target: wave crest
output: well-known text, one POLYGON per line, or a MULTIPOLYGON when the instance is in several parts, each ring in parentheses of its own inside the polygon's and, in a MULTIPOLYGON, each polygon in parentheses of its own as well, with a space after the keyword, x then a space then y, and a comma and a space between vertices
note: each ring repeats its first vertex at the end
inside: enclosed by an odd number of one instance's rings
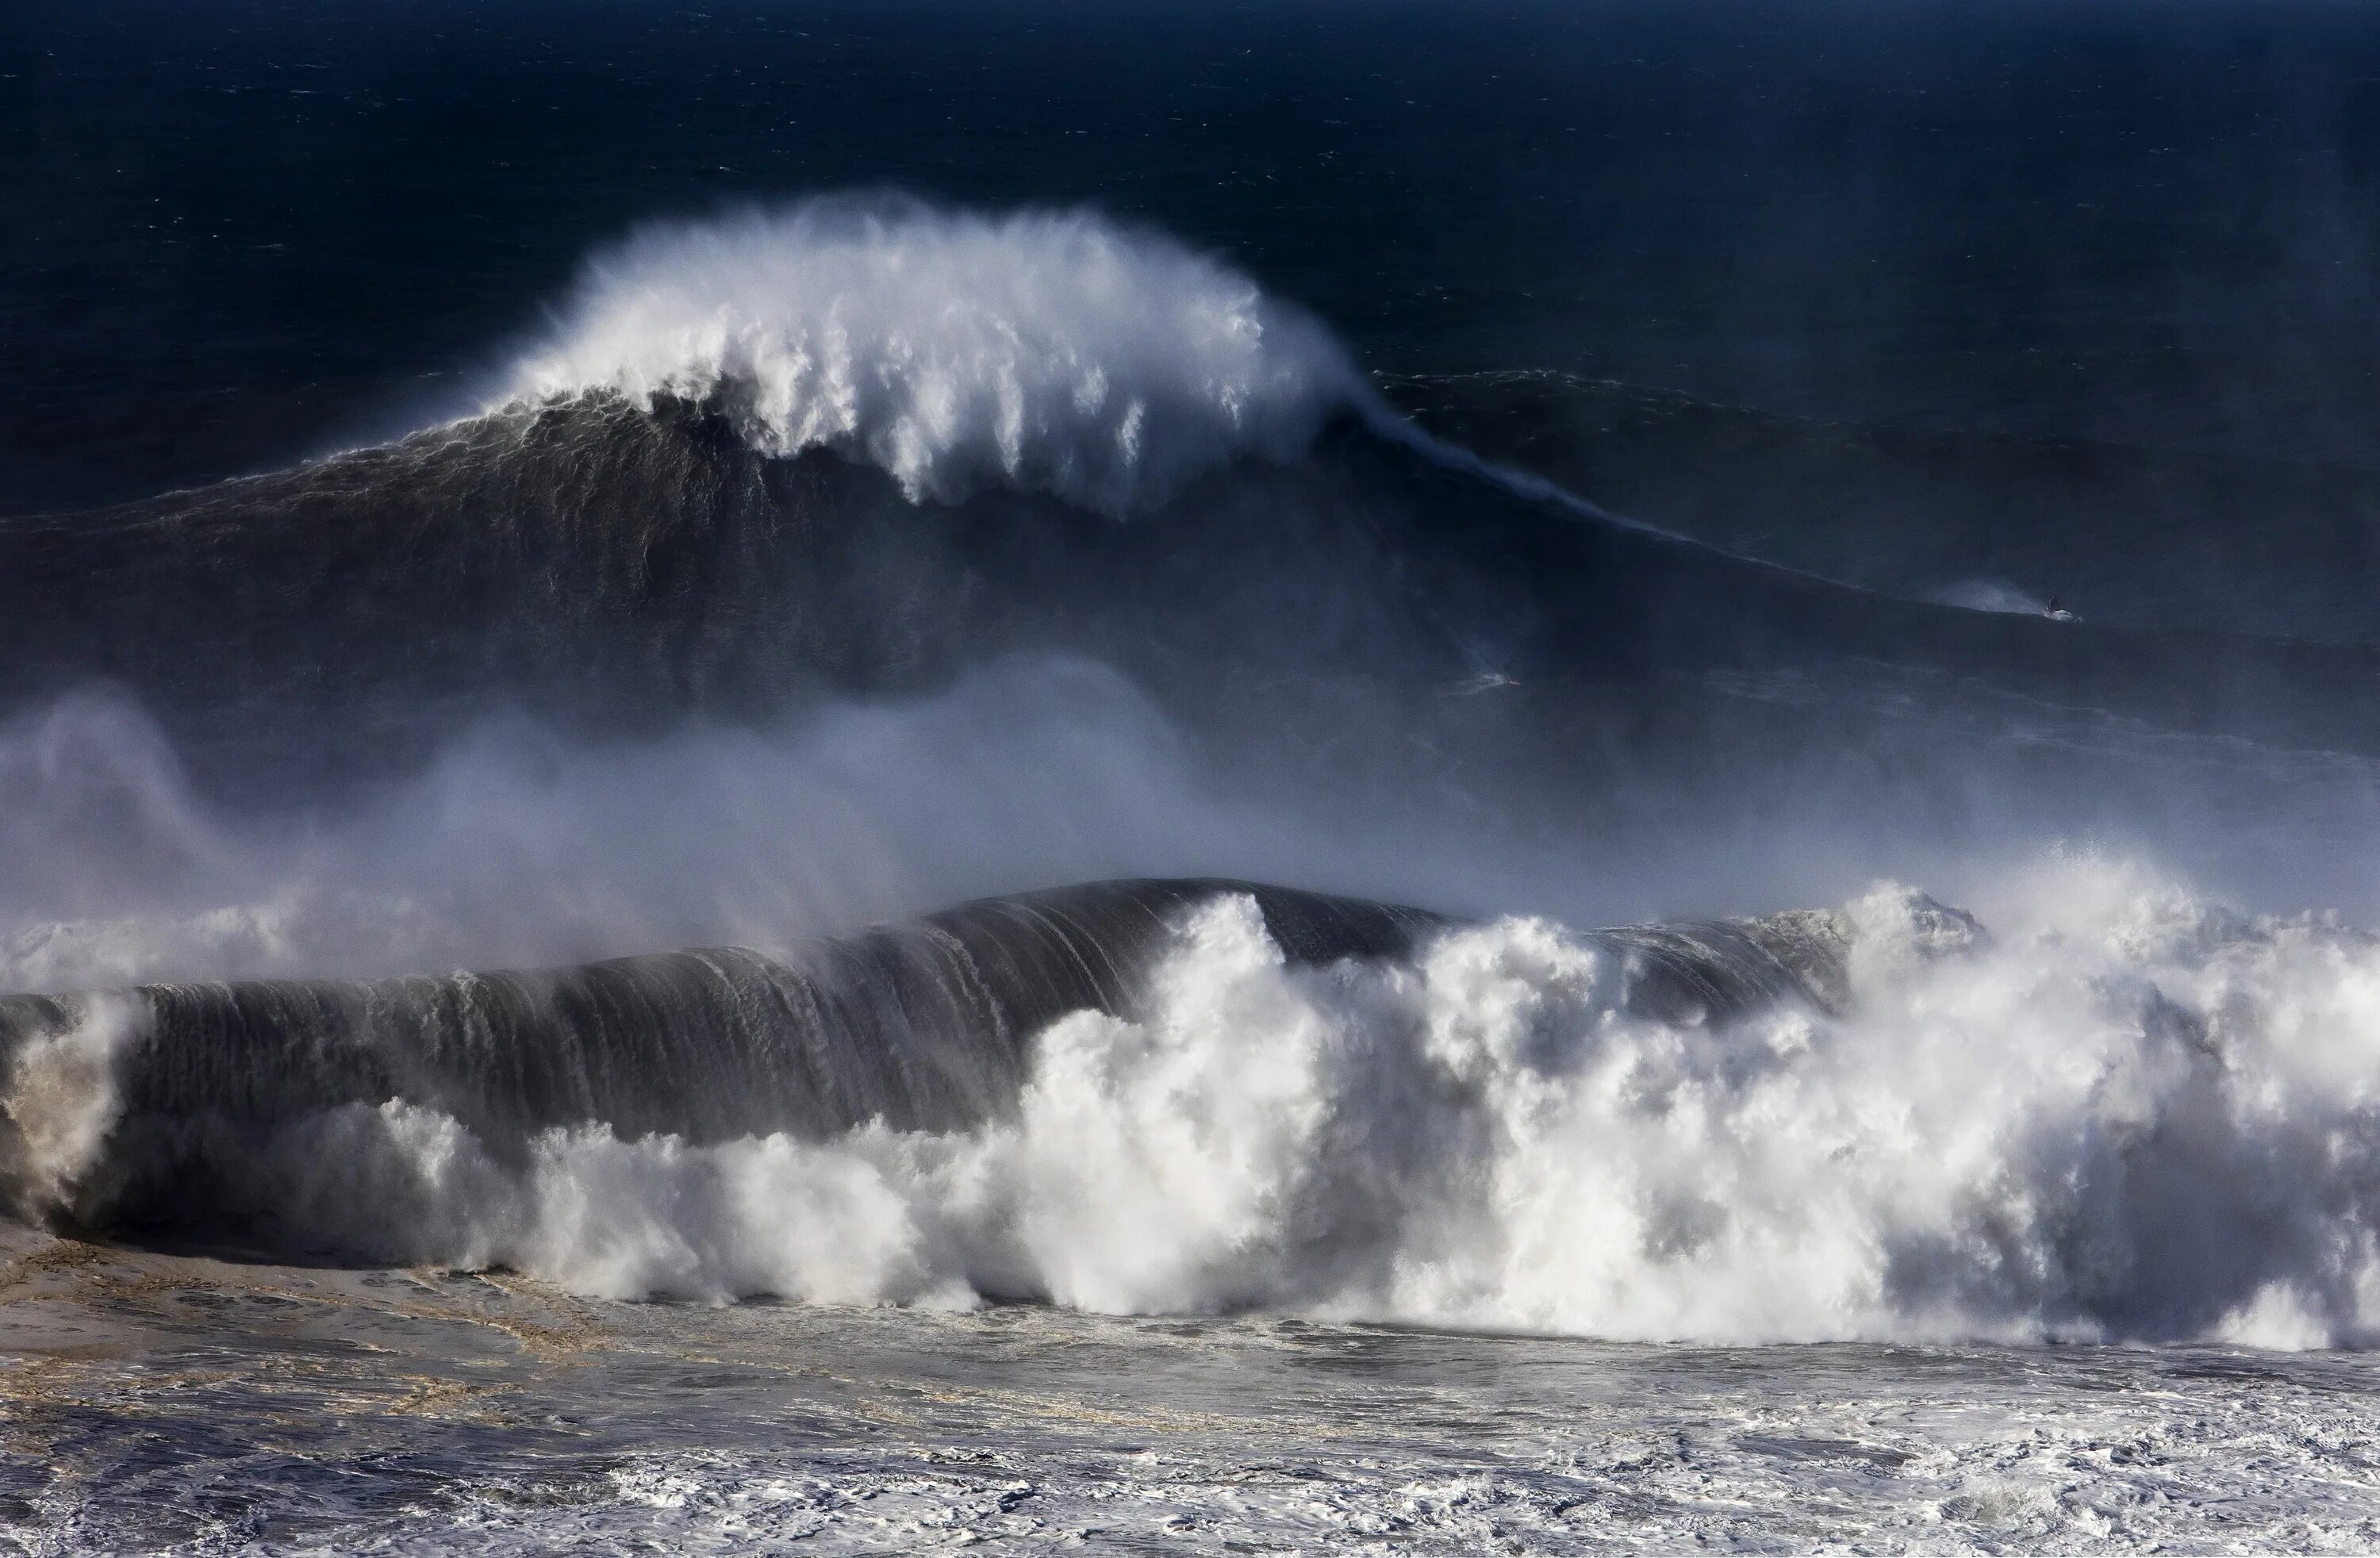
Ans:
POLYGON ((913 501, 956 502, 989 485, 1050 493, 1115 516, 1158 505, 1202 472, 1247 454, 1283 462, 1298 455, 1332 411, 1370 403, 1371 392, 1327 330, 1229 267, 1154 232, 1128 229, 1086 211, 978 215, 899 198, 835 198, 696 225, 650 229, 590 266, 559 332, 516 367, 504 399, 532 402, 609 392, 649 406, 673 399, 720 406, 756 449, 782 456, 824 447, 892 473, 913 501))

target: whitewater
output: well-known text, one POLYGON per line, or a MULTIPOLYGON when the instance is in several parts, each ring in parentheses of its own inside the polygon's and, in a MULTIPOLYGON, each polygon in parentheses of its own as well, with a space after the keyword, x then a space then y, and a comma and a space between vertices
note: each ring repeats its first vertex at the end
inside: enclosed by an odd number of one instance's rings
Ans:
POLYGON ((2380 1529, 2361 1360, 2380 1320, 2380 921, 2360 853, 2375 816, 2370 645, 2043 621, 1994 595, 1898 596, 1635 523, 1407 425, 1318 319, 1166 235, 1080 211, 976 212, 871 195, 650 227, 599 253, 506 363, 415 432, 277 470, 87 513, 0 519, 0 1296, 38 1363, 9 1376, 10 1430, 86 1472, 11 1488, 6 1517, 81 1546, 205 1546, 222 1527, 154 1528, 120 1484, 123 1402, 174 1443, 155 1479, 188 1501, 232 1465, 310 1520, 285 1546, 404 1545, 393 1500, 499 1552, 634 1529, 669 1544, 1083 1539, 1441 1543, 1820 1540, 1763 1503, 1856 1497, 1878 1543, 2238 1541, 2350 1549, 2380 1529), (390 1480, 391 1412, 432 1424, 410 1493, 390 1480), (1326 1430, 1361 1442, 1315 1471, 1290 1446, 1326 1430), (710 1429, 679 1422, 678 1386, 719 1393, 710 1429), (1563 1390, 1607 1393, 1589 1428, 1562 1427, 1563 1390), (2249 1438, 2299 1497, 2251 1488, 2249 1438), (1276 1401, 1250 1399, 1246 1369, 1294 1382, 1276 1401), (2211 1398, 2224 1369, 2269 1394, 2211 1398))
POLYGON ((880 197, 825 200, 701 227, 650 230, 592 265, 555 332, 516 367, 498 404, 568 400, 604 391, 651 408, 662 399, 723 406, 745 441, 775 456, 822 447, 888 471, 911 501, 955 502, 987 482, 1049 492, 1117 517, 1161 502, 1207 469, 1237 456, 1295 458, 1332 411, 1371 404, 1372 393, 1336 342, 1304 313, 1265 298, 1250 280, 1155 233, 1130 231, 1087 213, 1029 213, 993 217, 880 197))
MULTIPOLYGON (((160 1200, 188 1217, 193 1175, 300 1248, 341 1248, 393 1264, 517 1270, 590 1296, 955 1307, 1025 1298, 1111 1314, 1258 1312, 1651 1341, 2222 1340, 2303 1349, 2360 1344, 2380 1291, 2370 1188, 2373 939, 2326 923, 2234 917, 2118 863, 2069 859, 2024 874, 2005 936, 1905 890, 1881 889, 1798 931, 1828 945, 1825 964, 1747 996, 1740 969, 1648 995, 1646 948, 1528 919, 1429 931, 1408 957, 1290 964, 1250 895, 1185 894, 1135 1016, 1087 1006, 1030 1035, 1008 1100, 954 1106, 994 1115, 973 1128, 929 1131, 904 1121, 951 1108, 902 1085, 929 1057, 896 1059, 903 1035, 834 1018, 814 1041, 865 1047, 808 1064, 854 1077, 843 1129, 623 1135, 608 1118, 505 1136, 403 1091, 380 1104, 312 1097, 265 1130, 207 1142, 160 1200)), ((192 1021, 180 1003, 102 995, 17 1044, 6 1091, 6 1187, 20 1216, 68 1211, 88 1226, 123 1219, 142 1144, 117 1066, 145 1028, 192 1021)), ((270 1087, 266 1015, 251 1008, 241 1029, 248 1053, 243 1089, 270 1087)), ((719 1087, 698 1056, 652 1058, 719 1087)), ((735 1029, 710 1026, 688 1042, 737 1042, 735 1029)))

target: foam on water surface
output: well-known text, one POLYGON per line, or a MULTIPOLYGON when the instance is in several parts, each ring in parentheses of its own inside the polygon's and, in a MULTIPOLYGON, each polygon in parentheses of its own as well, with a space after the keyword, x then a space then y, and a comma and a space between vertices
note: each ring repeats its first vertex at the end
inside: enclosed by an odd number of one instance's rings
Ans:
POLYGON ((953 1313, 777 1306, 686 1308, 577 1298, 516 1275, 311 1271, 15 1240, 0 1294, 0 1543, 41 1551, 535 1552, 957 1551, 993 1542, 1025 1552, 1091 1548, 1541 1552, 1849 1547, 1891 1552, 2367 1551, 2380 1537, 2380 1466, 2367 1421, 2371 1366, 2360 1357, 2194 1348, 1654 1347, 1263 1321, 1120 1320, 1032 1307, 953 1313))

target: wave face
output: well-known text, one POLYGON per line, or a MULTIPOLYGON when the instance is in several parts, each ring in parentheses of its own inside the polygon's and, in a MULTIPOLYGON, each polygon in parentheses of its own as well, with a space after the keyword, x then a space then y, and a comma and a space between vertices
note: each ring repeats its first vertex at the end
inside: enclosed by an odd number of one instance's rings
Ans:
MULTIPOLYGON (((1136 1019, 1151 1005, 1150 976, 1186 912, 1224 895, 1251 906, 1270 945, 1303 967, 1402 956, 1448 921, 1423 910, 1240 882, 1135 879, 994 899, 773 955, 743 947, 696 949, 562 968, 364 981, 299 980, 160 984, 84 996, 0 996, 0 1032, 15 1078, 6 1109, 8 1179, 19 1212, 67 1207, 87 1221, 205 1221, 238 1200, 246 1170, 221 1184, 233 1142, 271 1138, 327 1113, 397 1102, 449 1117, 500 1156, 517 1155, 540 1132, 592 1126, 628 1138, 665 1135, 698 1145, 783 1131, 819 1140, 870 1123, 905 1131, 954 1131, 1013 1116, 1034 1037, 1077 1011, 1136 1019), (91 1159, 78 1175, 59 1167, 79 1149, 91 1159)), ((1633 1002, 1645 1011, 1728 1014, 1832 987, 1834 949, 1827 934, 1787 919, 1765 925, 1607 933, 1639 964, 1633 1002)))
POLYGON ((1415 911, 1232 882, 1123 882, 987 902, 773 958, 735 950, 632 959, 572 970, 360 984, 173 987, 9 1004, 9 1185, 20 1205, 116 1226, 234 1227, 279 1246, 528 1271, 592 1294, 948 1304, 1025 1296, 1116 1313, 1244 1308, 1659 1340, 2225 1338, 2289 1346, 2362 1342, 2380 1320, 2380 1130, 2369 1097, 2380 941, 2320 922, 2236 917, 2132 869, 2080 859, 2041 868, 2010 888, 1998 933, 1905 889, 1881 888, 1837 911, 1670 929, 1577 932, 1540 919, 1462 923, 1415 911))
POLYGON ((1372 403, 1372 393, 1327 331, 1231 270, 1151 232, 1127 230, 1090 213, 1027 213, 993 218, 882 197, 821 201, 700 227, 655 229, 593 264, 560 330, 516 366, 505 399, 540 403, 606 392, 649 408, 671 401, 722 407, 754 449, 783 457, 821 448, 891 472, 911 501, 956 502, 989 485, 1047 493, 1113 516, 1147 510, 1211 469, 1251 455, 1281 463, 1300 455, 1329 415, 1372 403))
POLYGON ((120 1115, 176 1130, 198 1119, 235 1131, 269 1131, 323 1110, 395 1098, 453 1115, 500 1149, 550 1127, 595 1123, 631 1136, 670 1133, 701 1142, 781 1128, 816 1137, 880 1119, 905 1128, 955 1128, 1008 1110, 1029 1039, 1074 1010, 1135 1011, 1171 912, 1228 890, 1248 895, 1281 943, 1308 962, 1399 954, 1438 919, 1420 911, 1268 887, 1198 882, 1128 881, 990 900, 848 937, 808 943, 782 958, 744 947, 700 948, 556 969, 385 980, 158 984, 91 997, 0 997, 0 1027, 13 1053, 39 1053, 98 1028, 138 1042, 114 1046, 111 1093, 120 1115))
POLYGON ((204 777, 225 791, 419 769, 472 722, 518 713, 579 733, 650 733, 695 718, 781 723, 828 699, 925 693, 1014 652, 1080 655, 1118 669, 1183 723, 1348 750, 1346 704, 1366 702, 1374 724, 1437 726, 1349 760, 1354 773, 1439 750, 1465 771, 1562 769, 1590 796, 1672 736, 1693 745, 1671 766, 1702 773, 1742 767, 1730 743, 1784 728, 1751 704, 1784 699, 1833 711, 1791 739, 1833 753, 1955 702, 1986 721, 2119 725, 2369 753, 2380 651, 2024 621, 1881 597, 1613 519, 1551 489, 1507 478, 1390 420, 1323 330, 1221 266, 1160 238, 1079 215, 978 216, 881 201, 835 202, 647 235, 594 267, 562 324, 521 360, 485 413, 311 465, 93 513, 0 521, 0 701, 21 707, 106 682, 149 709, 204 777), (1620 728, 1634 749, 1597 773, 1581 758, 1620 728))

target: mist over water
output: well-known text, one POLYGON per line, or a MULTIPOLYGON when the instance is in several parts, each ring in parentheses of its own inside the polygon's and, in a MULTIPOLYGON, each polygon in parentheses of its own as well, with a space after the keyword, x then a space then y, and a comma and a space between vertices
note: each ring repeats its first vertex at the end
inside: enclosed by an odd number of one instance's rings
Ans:
POLYGON ((465 730, 420 773, 298 814, 240 812, 195 789, 157 727, 134 706, 93 696, 31 712, 0 740, 11 792, 6 983, 10 989, 71 989, 161 980, 378 974, 580 960, 684 943, 747 942, 761 945, 1054 880, 1180 870, 1212 857, 1276 858, 1297 839, 1203 788, 1178 731, 1114 674, 1083 662, 996 663, 943 691, 900 702, 831 705, 783 728, 697 728, 662 739, 588 746, 519 720, 465 730))

